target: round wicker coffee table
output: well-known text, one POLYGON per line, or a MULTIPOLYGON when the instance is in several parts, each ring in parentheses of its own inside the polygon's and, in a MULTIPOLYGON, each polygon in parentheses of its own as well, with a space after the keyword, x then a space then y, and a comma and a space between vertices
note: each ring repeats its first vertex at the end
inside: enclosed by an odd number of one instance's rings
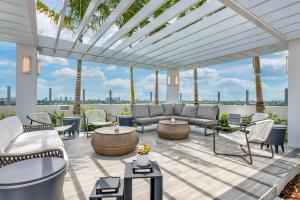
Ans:
POLYGON ((159 122, 156 129, 156 130, 160 138, 171 140, 180 140, 188 138, 189 135, 191 130, 189 125, 188 122, 176 120, 177 121, 173 122, 170 120, 163 120, 159 122))
POLYGON ((133 151, 134 151, 137 144, 139 140, 138 135, 135 128, 130 127, 120 126, 119 131, 115 131, 114 127, 110 127, 100 128, 96 129, 94 134, 92 135, 91 144, 96 153, 101 154, 99 155, 114 156, 124 155, 133 151))

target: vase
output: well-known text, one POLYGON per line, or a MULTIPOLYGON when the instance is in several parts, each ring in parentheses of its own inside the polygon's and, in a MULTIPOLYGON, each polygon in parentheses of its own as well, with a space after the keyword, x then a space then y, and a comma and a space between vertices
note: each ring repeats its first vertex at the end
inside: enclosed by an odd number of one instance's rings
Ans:
POLYGON ((118 132, 119 130, 119 126, 117 124, 114 128, 115 132, 118 132))
POLYGON ((149 154, 142 155, 138 154, 137 155, 137 165, 140 166, 147 166, 149 163, 149 154))

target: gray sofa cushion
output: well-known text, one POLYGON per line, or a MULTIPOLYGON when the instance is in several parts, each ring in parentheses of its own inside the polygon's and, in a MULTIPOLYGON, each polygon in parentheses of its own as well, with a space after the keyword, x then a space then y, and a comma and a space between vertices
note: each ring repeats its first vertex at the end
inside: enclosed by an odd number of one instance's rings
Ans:
POLYGON ((218 106, 216 105, 211 106, 207 105, 199 105, 198 107, 197 118, 206 119, 211 119, 215 120, 217 116, 218 112, 218 106))
POLYGON ((187 121, 188 122, 190 118, 189 117, 175 116, 175 120, 183 121, 187 121))
POLYGON ((184 104, 174 104, 174 113, 176 116, 180 116, 183 108, 184 106, 184 104))
POLYGON ((197 107, 195 106, 189 106, 185 105, 183 108, 182 113, 181 111, 181 116, 186 117, 195 118, 197 114, 197 107))
POLYGON ((174 115, 174 108, 173 104, 161 104, 163 105, 164 115, 167 116, 174 115))
POLYGON ((208 119, 192 118, 190 118, 189 121, 190 123, 200 125, 208 126, 212 125, 216 125, 218 124, 218 120, 208 119))
POLYGON ((149 110, 148 105, 131 105, 131 110, 133 118, 143 118, 151 116, 149 114, 149 110))
POLYGON ((135 121, 136 122, 139 124, 153 124, 158 122, 158 119, 154 117, 147 117, 145 118, 136 118, 135 121))
POLYGON ((170 120, 171 118, 171 116, 157 116, 156 118, 159 120, 170 120))
POLYGON ((163 106, 161 105, 149 105, 149 109, 150 117, 156 116, 160 116, 164 114, 163 110, 163 106))

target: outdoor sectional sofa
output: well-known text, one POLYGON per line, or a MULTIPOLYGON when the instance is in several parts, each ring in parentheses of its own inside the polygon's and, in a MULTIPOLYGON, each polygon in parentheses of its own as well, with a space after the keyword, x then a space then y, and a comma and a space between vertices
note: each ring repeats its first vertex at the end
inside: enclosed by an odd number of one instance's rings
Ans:
POLYGON ((67 155, 64 149, 64 145, 58 133, 51 124, 47 125, 22 125, 22 124, 18 117, 14 116, 0 120, 0 167, 16 162, 33 158, 42 157, 59 157, 63 158, 68 161, 67 155))
POLYGON ((181 104, 164 104, 160 105, 131 105, 131 109, 133 118, 133 122, 135 126, 137 125, 142 126, 142 132, 144 132, 144 126, 147 125, 155 124, 159 122, 159 120, 168 120, 173 117, 177 120, 187 121, 189 124, 205 128, 205 135, 207 135, 207 127, 211 127, 214 128, 218 123, 219 107, 216 105, 201 105, 197 106, 181 104))

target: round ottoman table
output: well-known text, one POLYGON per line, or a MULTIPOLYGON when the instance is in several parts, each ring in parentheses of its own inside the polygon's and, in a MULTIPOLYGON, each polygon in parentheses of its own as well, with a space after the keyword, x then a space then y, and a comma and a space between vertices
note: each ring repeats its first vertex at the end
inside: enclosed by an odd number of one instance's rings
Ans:
POLYGON ((96 129, 94 134, 93 135, 91 140, 91 144, 96 153, 101 154, 99 155, 114 156, 125 155, 135 150, 137 144, 139 140, 139 138, 135 128, 132 127, 120 126, 119 131, 115 131, 115 127, 110 127, 100 128, 96 129))
POLYGON ((11 200, 42 200, 58 200, 62 199, 63 186, 66 167, 67 162, 64 159, 55 157, 46 157, 42 158, 37 158, 16 162, 0 168, 0 199, 11 200))
POLYGON ((172 140, 180 140, 188 138, 189 135, 191 130, 189 125, 188 122, 184 121, 181 121, 177 120, 173 122, 170 120, 160 120, 158 124, 156 130, 160 138, 172 140))

